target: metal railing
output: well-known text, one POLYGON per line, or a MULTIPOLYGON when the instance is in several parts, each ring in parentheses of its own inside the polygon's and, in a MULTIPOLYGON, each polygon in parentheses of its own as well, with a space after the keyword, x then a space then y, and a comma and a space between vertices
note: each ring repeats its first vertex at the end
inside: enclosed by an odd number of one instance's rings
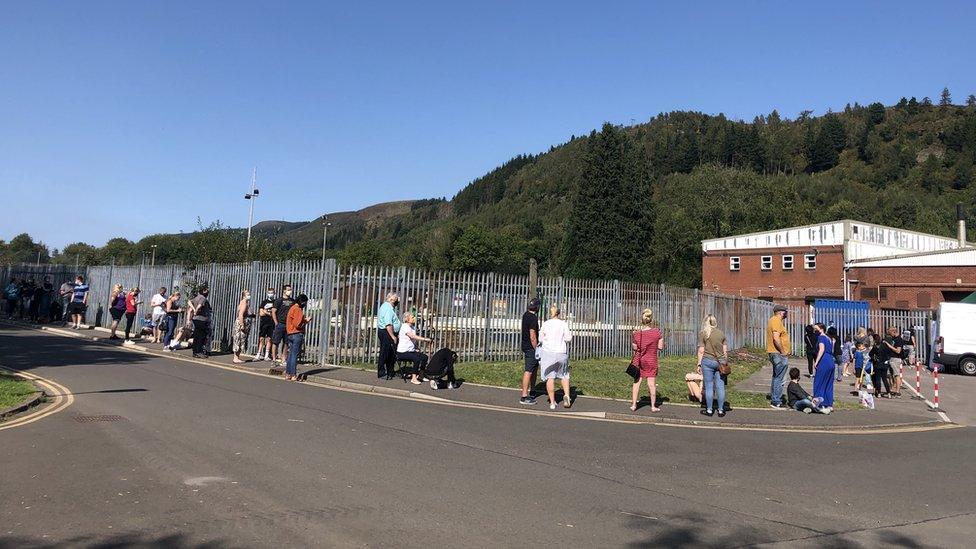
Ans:
MULTIPOLYGON (((139 318, 149 313, 148 301, 160 286, 181 290, 183 303, 207 283, 214 313, 212 351, 227 350, 231 347, 236 309, 242 290, 250 289, 255 312, 266 288, 292 284, 295 295, 305 293, 310 299, 306 312, 313 320, 306 333, 304 360, 325 363, 349 364, 374 361, 378 351, 376 312, 388 292, 395 291, 401 296, 400 315, 409 310, 417 316, 417 333, 434 340, 430 348, 450 347, 459 353, 461 360, 514 360, 521 357, 519 346, 521 319, 531 292, 529 276, 494 273, 431 271, 401 267, 365 266, 338 266, 333 260, 319 261, 181 265, 90 266, 81 268, 91 288, 87 323, 108 326, 107 304, 113 283, 142 288, 139 318)), ((625 356, 630 354, 630 338, 645 308, 651 309, 666 335, 665 355, 695 353, 701 319, 707 313, 715 314, 732 347, 765 347, 765 331, 774 303, 755 299, 707 294, 698 290, 657 284, 541 277, 535 290, 543 302, 539 320, 546 318, 548 306, 557 303, 573 332, 572 355, 578 358, 625 356)), ((38 281, 50 274, 56 287, 76 274, 71 266, 34 265, 0 267, 4 277, 33 278, 38 281)), ((809 321, 805 307, 790 307, 789 327, 795 355, 803 355, 803 326, 809 321)), ((255 351, 257 343, 257 320, 250 331, 249 350, 255 351)))

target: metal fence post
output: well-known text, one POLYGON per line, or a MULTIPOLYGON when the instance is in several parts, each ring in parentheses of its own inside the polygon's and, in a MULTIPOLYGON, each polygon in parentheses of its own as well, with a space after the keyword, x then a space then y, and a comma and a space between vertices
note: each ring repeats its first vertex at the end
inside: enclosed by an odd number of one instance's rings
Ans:
POLYGON ((324 366, 327 362, 327 357, 331 332, 331 313, 334 288, 335 259, 329 259, 322 263, 322 296, 321 301, 322 311, 319 324, 320 336, 320 364, 324 366))
POLYGON ((486 297, 484 311, 484 331, 483 360, 487 361, 491 360, 490 351, 491 347, 490 343, 491 335, 491 319, 493 311, 492 300, 493 289, 495 276, 494 273, 489 273, 486 286, 486 297))

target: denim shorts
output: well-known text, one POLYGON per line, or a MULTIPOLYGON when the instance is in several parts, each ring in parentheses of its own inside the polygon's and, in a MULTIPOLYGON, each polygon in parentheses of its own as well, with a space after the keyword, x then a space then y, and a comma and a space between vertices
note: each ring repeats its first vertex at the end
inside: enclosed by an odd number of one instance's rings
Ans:
POLYGON ((524 372, 529 373, 534 373, 538 369, 539 365, 539 361, 536 357, 535 350, 530 351, 523 351, 524 355, 524 372))

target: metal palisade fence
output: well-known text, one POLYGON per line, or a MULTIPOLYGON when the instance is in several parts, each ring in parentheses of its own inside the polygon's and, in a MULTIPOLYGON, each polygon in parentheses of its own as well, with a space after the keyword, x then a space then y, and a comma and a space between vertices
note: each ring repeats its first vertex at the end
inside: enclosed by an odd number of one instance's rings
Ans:
MULTIPOLYGON (((90 266, 81 268, 91 288, 87 323, 105 327, 111 322, 107 310, 111 287, 117 283, 142 289, 138 318, 149 314, 148 300, 161 287, 182 292, 181 303, 194 296, 202 285, 208 285, 214 313, 212 351, 229 350, 233 338, 234 318, 243 289, 251 290, 251 312, 255 312, 268 287, 274 287, 279 295, 283 284, 292 284, 295 296, 304 292, 310 299, 305 312, 312 320, 306 332, 304 361, 341 364, 373 362, 378 354, 376 314, 389 291, 400 294, 400 316, 409 311, 415 313, 417 334, 434 339, 429 349, 448 347, 458 351, 461 360, 515 360, 520 358, 520 325, 531 291, 529 275, 418 270, 402 267, 362 266, 339 266, 331 260, 319 261, 181 265, 90 266)), ((539 277, 536 290, 543 303, 540 320, 546 319, 549 305, 557 305, 572 329, 571 355, 578 358, 629 356, 631 335, 645 309, 651 309, 666 335, 665 354, 694 354, 702 316, 712 313, 727 336, 731 347, 765 347, 765 328, 774 303, 755 299, 707 294, 698 290, 647 283, 539 277)), ((39 281, 51 274, 55 287, 77 274, 72 266, 48 265, 3 266, 4 282, 11 276, 39 281)), ((790 307, 790 328, 794 354, 803 355, 803 326, 810 319, 805 307, 790 307)), ((257 344, 257 318, 250 332, 249 348, 253 353, 257 344)))

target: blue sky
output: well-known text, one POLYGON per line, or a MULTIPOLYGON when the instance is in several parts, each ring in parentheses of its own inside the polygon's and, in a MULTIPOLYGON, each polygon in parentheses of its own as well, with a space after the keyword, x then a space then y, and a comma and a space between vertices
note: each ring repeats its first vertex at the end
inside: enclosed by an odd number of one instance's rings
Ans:
POLYGON ((976 5, 970 2, 899 3, 895 2, 685 2, 673 7, 662 2, 160 2, 35 2, 4 3, 0 26, 0 184, 6 204, 0 223, 0 240, 27 231, 55 248, 79 240, 99 245, 111 237, 194 230, 197 217, 236 226, 247 225, 246 192, 252 166, 258 166, 260 196, 255 219, 309 220, 329 211, 351 210, 384 201, 454 195, 462 186, 516 154, 538 152, 608 122, 630 124, 670 110, 698 110, 748 119, 775 108, 788 117, 808 108, 819 114, 851 102, 892 104, 902 96, 933 97, 948 85, 957 103, 975 91, 976 5))

